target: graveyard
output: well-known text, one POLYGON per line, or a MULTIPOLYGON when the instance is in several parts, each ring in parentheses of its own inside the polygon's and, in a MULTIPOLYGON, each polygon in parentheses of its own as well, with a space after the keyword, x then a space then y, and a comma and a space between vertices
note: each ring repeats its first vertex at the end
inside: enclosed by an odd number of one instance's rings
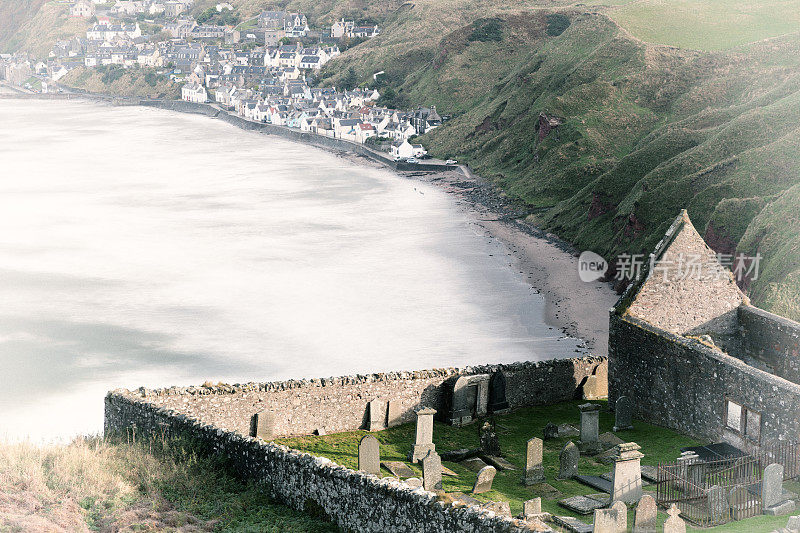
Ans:
MULTIPOLYGON (((480 459, 461 461, 449 460, 448 451, 480 448, 480 429, 486 419, 480 419, 460 427, 437 421, 433 423, 433 441, 436 453, 442 456, 441 490, 437 491, 441 501, 453 501, 460 498, 469 503, 507 502, 512 516, 522 515, 525 501, 541 497, 541 512, 556 516, 574 518, 588 524, 593 522, 593 513, 581 514, 558 503, 569 498, 600 494, 599 490, 574 479, 559 479, 560 455, 567 442, 579 443, 580 411, 579 406, 588 403, 580 399, 547 406, 523 408, 495 416, 495 429, 503 458, 515 469, 498 467, 489 491, 473 494, 480 459), (543 482, 526 485, 521 481, 525 475, 527 441, 534 437, 542 438, 548 424, 562 427, 571 426, 577 431, 570 435, 544 439, 542 450, 543 482)), ((365 436, 372 435, 379 444, 380 477, 423 478, 422 460, 415 464, 408 459, 415 441, 415 424, 411 423, 373 432, 361 430, 329 434, 276 439, 277 443, 327 459, 354 470, 359 469, 359 443, 365 436), (401 463, 411 471, 402 471, 397 463, 401 463)), ((577 474, 600 477, 609 473, 614 465, 602 462, 603 456, 611 456, 618 443, 636 442, 640 447, 642 471, 646 472, 660 462, 674 461, 683 447, 706 444, 671 430, 634 419, 632 428, 614 431, 615 415, 608 408, 606 400, 588 402, 599 406, 599 437, 609 451, 593 456, 580 455, 577 464, 577 474)), ((769 531, 786 527, 787 517, 762 515, 712 528, 697 528, 686 521, 687 531, 723 531, 728 532, 769 531)), ((659 532, 668 516, 665 509, 658 508, 657 523, 659 532)), ((643 480, 643 493, 655 495, 655 484, 643 480)), ((633 527, 635 505, 629 505, 627 521, 629 529, 633 527)), ((783 487, 800 494, 800 483, 787 481, 783 487)), ((559 528, 557 523, 547 522, 554 529, 559 528)))

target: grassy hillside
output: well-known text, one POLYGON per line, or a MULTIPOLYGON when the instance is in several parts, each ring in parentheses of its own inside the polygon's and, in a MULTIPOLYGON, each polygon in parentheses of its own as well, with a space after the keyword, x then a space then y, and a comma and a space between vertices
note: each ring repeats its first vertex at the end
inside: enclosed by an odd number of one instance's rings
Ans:
MULTIPOLYGON (((351 49, 324 70, 327 83, 340 83, 343 72, 352 67, 367 84, 373 72, 386 69, 389 86, 411 104, 436 104, 440 112, 453 114, 455 119, 423 139, 434 154, 466 160, 479 172, 531 207, 533 221, 584 249, 592 249, 610 258, 626 252, 648 253, 682 207, 686 209, 715 249, 724 253, 763 253, 763 276, 748 285, 755 303, 800 320, 800 285, 799 228, 785 229, 779 243, 764 238, 772 224, 784 227, 782 208, 800 210, 796 195, 784 194, 800 182, 800 129, 800 36, 789 35, 721 52, 701 52, 643 43, 604 14, 574 8, 518 11, 498 3, 487 9, 452 10, 434 22, 429 20, 433 6, 420 2, 390 17, 384 35, 351 49), (540 115, 552 120, 553 131, 540 130, 540 115), (564 16, 569 18, 569 27, 553 23, 564 16), (467 21, 479 11, 484 17, 467 21)), ((731 28, 723 25, 714 37, 718 47, 731 28)), ((780 31, 777 14, 764 28, 780 31)), ((750 37, 769 36, 767 31, 750 37)))
POLYGON ((35 446, 31 444, 0 444, 0 531, 39 533, 45 531, 103 531, 107 532, 164 531, 198 532, 203 531, 243 531, 280 533, 337 532, 334 526, 299 513, 271 501, 254 485, 241 482, 228 475, 218 462, 196 455, 188 444, 181 441, 162 441, 147 444, 111 443, 97 439, 81 439, 67 446, 35 446))
POLYGON ((85 36, 85 32, 89 24, 87 19, 69 16, 69 3, 51 1, 46 3, 39 0, 22 1, 0 0, 6 4, 0 6, 0 24, 5 25, 6 31, 0 33, 0 50, 12 52, 22 50, 32 53, 36 58, 46 58, 55 41, 78 35, 85 36), (5 16, 13 16, 12 12, 18 14, 11 21, 5 20, 5 16), (18 4, 14 7, 10 7, 14 3, 18 4))
POLYGON ((59 81, 64 85, 84 90, 89 92, 111 94, 116 96, 133 97, 180 98, 180 86, 161 76, 155 76, 151 68, 138 68, 124 69, 120 66, 105 66, 97 68, 80 67, 73 70, 59 81))

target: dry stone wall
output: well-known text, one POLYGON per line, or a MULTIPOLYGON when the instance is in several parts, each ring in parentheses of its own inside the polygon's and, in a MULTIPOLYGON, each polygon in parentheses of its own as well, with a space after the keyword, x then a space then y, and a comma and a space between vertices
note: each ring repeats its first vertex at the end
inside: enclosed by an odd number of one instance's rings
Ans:
POLYGON ((232 472, 244 480, 255 480, 272 497, 298 510, 321 510, 343 530, 368 533, 396 532, 401 533, 515 533, 533 530, 531 524, 476 507, 440 502, 435 494, 403 483, 348 469, 327 460, 248 436, 251 413, 272 406, 281 434, 306 433, 321 426, 332 432, 362 427, 366 420, 366 403, 377 397, 400 402, 403 421, 412 421, 414 409, 422 405, 443 407, 448 389, 447 382, 462 375, 504 372, 508 397, 511 408, 560 402, 581 395, 581 385, 589 375, 606 370, 607 360, 599 356, 542 362, 444 369, 322 379, 212 386, 110 392, 105 399, 105 431, 107 436, 121 435, 128 438, 183 437, 196 444, 199 453, 223 456, 232 472))
POLYGON ((274 435, 303 435, 323 428, 327 433, 368 428, 369 414, 367 406, 370 401, 393 402, 399 414, 397 423, 415 421, 415 410, 423 406, 434 407, 442 419, 446 418, 448 385, 462 375, 489 374, 502 371, 505 375, 507 400, 511 408, 552 404, 582 396, 582 382, 593 373, 606 374, 607 359, 602 357, 579 358, 495 365, 362 375, 317 379, 215 386, 211 387, 175 387, 154 390, 118 391, 119 395, 142 399, 155 406, 167 408, 193 417, 222 429, 246 435, 250 433, 250 421, 253 414, 266 411, 274 415, 274 435))
POLYGON ((411 533, 519 533, 531 530, 526 523, 474 507, 452 505, 439 502, 435 494, 419 488, 413 489, 404 483, 350 470, 325 459, 221 429, 176 412, 111 392, 106 398, 106 434, 182 436, 196 443, 201 453, 225 456, 229 468, 242 479, 257 481, 271 497, 299 510, 322 510, 328 518, 345 531, 364 533, 406 532, 411 533))

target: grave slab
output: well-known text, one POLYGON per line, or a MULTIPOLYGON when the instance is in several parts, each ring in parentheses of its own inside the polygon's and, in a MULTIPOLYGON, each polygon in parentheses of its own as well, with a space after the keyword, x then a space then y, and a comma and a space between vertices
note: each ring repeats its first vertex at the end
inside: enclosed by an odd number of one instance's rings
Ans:
POLYGON ((481 455, 481 458, 487 463, 493 466, 499 470, 518 470, 515 466, 502 457, 490 455, 481 455))
POLYGON ((608 505, 610 499, 607 494, 594 494, 596 495, 579 496, 575 496, 568 498, 559 501, 559 505, 579 514, 588 515, 592 514, 594 510, 608 505))
POLYGON ((553 516, 553 521, 557 524, 563 527, 568 531, 575 533, 593 533, 593 525, 581 521, 576 518, 568 516, 553 516))
POLYGON ((458 477, 458 474, 455 472, 446 467, 447 466, 442 465, 441 470, 443 475, 445 475, 453 477, 458 477))
POLYGON ((402 478, 406 478, 415 477, 416 473, 407 465, 400 461, 385 461, 380 464, 396 477, 402 478))
POLYGON ((450 494, 454 500, 462 502, 469 505, 481 506, 484 503, 472 497, 461 492, 457 492, 450 494))
POLYGON ((460 462, 461 465, 471 471, 476 472, 480 471, 484 467, 488 465, 481 459, 476 457, 474 458, 470 458, 460 462))
POLYGON ((576 475, 573 479, 591 487, 609 494, 611 493, 613 486, 611 481, 599 476, 589 475, 576 475))

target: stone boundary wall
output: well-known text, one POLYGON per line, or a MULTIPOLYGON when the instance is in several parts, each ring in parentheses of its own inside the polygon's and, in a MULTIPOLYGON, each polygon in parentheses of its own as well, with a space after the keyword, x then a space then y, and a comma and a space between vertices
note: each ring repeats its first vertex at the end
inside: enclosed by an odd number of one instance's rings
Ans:
POLYGON ((253 480, 263 486, 269 496, 297 510, 320 509, 343 530, 362 533, 406 532, 411 533, 519 533, 531 530, 526 523, 474 507, 445 504, 438 501, 436 495, 421 488, 413 489, 396 480, 382 480, 375 476, 347 469, 328 460, 205 424, 193 418, 115 393, 108 393, 105 402, 105 419, 106 435, 172 437, 181 435, 196 443, 200 453, 222 455, 235 475, 244 480, 253 480))
POLYGON ((696 341, 661 330, 642 320, 626 315, 621 316, 612 311, 610 315, 609 400, 611 404, 621 395, 631 397, 635 404, 634 417, 688 434, 700 439, 717 440, 723 438, 726 400, 731 400, 761 413, 761 445, 776 440, 800 441, 800 385, 748 365, 740 360, 696 341))
POLYGON ((741 337, 741 348, 745 355, 766 363, 773 369, 775 374, 795 383, 800 383, 800 324, 793 321, 752 306, 743 305, 738 308, 738 319, 741 337))
POLYGON ((447 416, 448 388, 460 375, 491 374, 502 371, 506 378, 506 395, 511 408, 556 403, 582 397, 582 384, 593 372, 605 377, 608 361, 604 356, 470 367, 398 372, 317 379, 215 386, 207 387, 199 386, 150 390, 142 388, 136 391, 114 391, 118 395, 147 402, 157 407, 167 408, 191 416, 222 429, 248 436, 252 414, 269 410, 274 416, 274 435, 304 435, 322 428, 329 433, 367 428, 368 402, 379 399, 383 410, 390 399, 397 404, 399 416, 397 424, 415 421, 415 410, 423 406, 436 408, 442 420, 447 416))

